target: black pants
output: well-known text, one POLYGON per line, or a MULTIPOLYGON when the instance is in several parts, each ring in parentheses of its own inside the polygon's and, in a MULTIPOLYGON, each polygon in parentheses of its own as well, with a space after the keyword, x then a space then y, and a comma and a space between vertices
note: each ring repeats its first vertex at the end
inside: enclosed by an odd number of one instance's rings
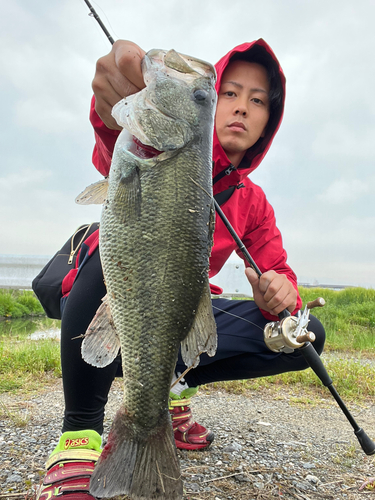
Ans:
MULTIPOLYGON (((121 375, 121 360, 120 356, 110 365, 101 369, 88 365, 81 357, 81 339, 75 339, 85 332, 106 292, 102 272, 98 249, 81 269, 64 307, 61 326, 61 355, 65 404, 63 431, 93 429, 102 435, 103 427, 104 410, 110 388, 115 377, 121 375)), ((308 366, 298 349, 291 354, 273 353, 267 348, 263 340, 263 328, 267 322, 253 301, 213 299, 213 310, 217 324, 218 338, 218 347, 216 355, 211 358, 204 354, 198 367, 187 374, 185 378, 190 387, 217 381, 255 378, 290 371, 304 370, 308 366)), ((315 317, 310 316, 309 330, 315 332, 316 340, 313 344, 319 355, 323 349, 325 338, 324 328, 315 317)), ((183 372, 186 368, 180 356, 177 363, 177 371, 183 372)))

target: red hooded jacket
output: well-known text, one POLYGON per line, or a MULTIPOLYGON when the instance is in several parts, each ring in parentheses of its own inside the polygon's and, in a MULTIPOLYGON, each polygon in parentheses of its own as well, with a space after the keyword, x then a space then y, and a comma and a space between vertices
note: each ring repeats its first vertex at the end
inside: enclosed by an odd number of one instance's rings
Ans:
MULTIPOLYGON (((229 199, 223 204, 221 208, 262 272, 273 270, 280 274, 285 274, 298 292, 296 275, 287 264, 287 255, 284 249, 280 232, 276 226, 274 212, 262 189, 251 181, 248 175, 257 168, 266 154, 281 123, 282 113, 279 122, 266 135, 260 146, 249 149, 237 170, 232 166, 217 137, 215 129, 213 141, 213 178, 214 182, 213 189, 215 195, 233 186, 237 187, 229 199)), ((95 98, 91 104, 90 120, 94 128, 96 142, 93 154, 93 162, 98 171, 106 177, 109 173, 113 149, 119 132, 106 127, 95 111, 95 98)), ((213 246, 210 261, 210 278, 214 277, 220 270, 233 251, 237 251, 237 246, 219 217, 216 217, 213 246)), ((217 76, 216 91, 220 88, 222 74, 234 54, 246 52, 255 45, 259 45, 265 48, 277 65, 280 78, 283 89, 283 108, 285 97, 285 77, 276 57, 264 40, 260 39, 254 42, 242 44, 236 47, 221 59, 216 65, 217 76)), ((218 287, 211 284, 211 293, 218 294, 223 291, 218 287)), ((263 311, 262 312, 267 319, 276 319, 271 315, 263 311)), ((301 300, 298 295, 297 310, 301 308, 301 300)), ((242 259, 241 252, 237 252, 242 259)))

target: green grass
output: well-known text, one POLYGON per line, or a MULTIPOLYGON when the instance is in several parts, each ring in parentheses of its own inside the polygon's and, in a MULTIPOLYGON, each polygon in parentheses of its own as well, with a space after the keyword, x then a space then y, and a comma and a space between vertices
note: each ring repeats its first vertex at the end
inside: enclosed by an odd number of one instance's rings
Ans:
POLYGON ((55 340, 45 339, 37 341, 25 340, 18 341, 13 338, 9 338, 3 337, 0 342, 0 393, 27 388, 31 390, 37 387, 46 374, 48 379, 52 376, 61 378, 60 353, 59 342, 55 340))
POLYGON ((375 289, 354 288, 350 288, 340 291, 316 288, 311 289, 299 287, 299 291, 304 304, 318 297, 323 297, 327 304, 322 308, 314 308, 312 312, 322 323, 326 329, 327 338, 325 350, 360 352, 363 354, 375 354, 375 289))
MULTIPOLYGON (((328 355, 323 360, 328 372, 341 396, 348 400, 362 401, 375 396, 375 364, 365 364, 360 358, 374 360, 375 356, 375 289, 351 288, 340 291, 300 288, 300 293, 304 304, 321 296, 327 301, 323 308, 316 308, 311 312, 321 320, 326 330, 327 338, 325 351, 328 355), (349 353, 352 359, 346 359, 349 353), (340 358, 341 353, 346 355, 340 358)), ((30 327, 26 325, 26 321, 22 319, 8 319, 0 323, 2 327, 0 335, 0 392, 32 389, 47 380, 61 376, 59 344, 56 340, 46 340, 32 341, 27 338, 30 333, 30 327)), ((224 389, 229 392, 242 393, 253 390, 272 390, 275 395, 287 392, 291 402, 309 404, 322 397, 330 399, 329 393, 310 368, 300 372, 292 372, 259 379, 211 384, 208 388, 224 389), (306 394, 301 399, 300 393, 306 394)), ((10 318, 16 318, 28 311, 32 314, 44 314, 33 292, 19 292, 0 289, 0 315, 10 318)), ((36 319, 34 331, 52 327, 59 328, 59 322, 44 319, 36 319)))
POLYGON ((32 291, 18 290, 0 289, 0 318, 18 318, 35 315, 45 315, 44 311, 38 299, 32 291))
POLYGON ((0 288, 0 393, 22 389, 23 391, 37 389, 41 383, 54 377, 61 377, 60 354, 59 342, 51 339, 31 340, 28 336, 36 331, 44 331, 50 328, 59 328, 60 322, 46 318, 44 311, 33 291, 4 290, 0 288))

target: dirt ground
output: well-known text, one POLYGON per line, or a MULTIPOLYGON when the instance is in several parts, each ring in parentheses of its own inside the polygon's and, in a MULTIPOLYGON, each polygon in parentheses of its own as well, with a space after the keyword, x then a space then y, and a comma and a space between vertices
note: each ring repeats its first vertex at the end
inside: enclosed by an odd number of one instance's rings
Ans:
MULTIPOLYGON (((329 500, 375 498, 375 489, 368 485, 360 489, 364 483, 375 476, 374 455, 369 457, 364 454, 347 419, 329 394, 320 399, 312 400, 300 393, 295 394, 278 391, 263 390, 242 395, 234 395, 217 391, 202 391, 192 400, 192 408, 195 419, 215 432, 215 440, 208 450, 199 452, 178 451, 184 484, 184 500, 239 500, 298 499, 302 500, 323 499, 329 500)), ((0 485, 0 499, 35 498, 35 491, 43 476, 44 463, 59 437, 63 405, 61 380, 45 388, 36 396, 26 398, 7 394, 0 396, 0 485)), ((360 405, 348 405, 353 416, 371 438, 375 439, 375 402, 360 405)), ((112 388, 106 414, 106 433, 121 401, 122 394, 120 382, 116 381, 112 388)))

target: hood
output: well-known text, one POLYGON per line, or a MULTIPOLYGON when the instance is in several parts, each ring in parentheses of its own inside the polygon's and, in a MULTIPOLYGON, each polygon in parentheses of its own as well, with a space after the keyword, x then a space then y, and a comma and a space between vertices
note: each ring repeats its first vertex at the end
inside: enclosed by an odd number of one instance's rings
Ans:
POLYGON ((241 53, 245 53, 257 45, 263 47, 271 57, 276 71, 280 78, 282 90, 282 104, 281 111, 275 121, 268 128, 265 137, 260 139, 257 143, 248 150, 237 169, 232 166, 218 139, 215 127, 213 141, 213 156, 214 168, 213 167, 214 195, 232 186, 240 184, 242 180, 258 167, 268 151, 279 128, 283 117, 285 98, 285 77, 282 69, 275 55, 269 45, 262 38, 250 43, 244 43, 236 47, 218 61, 215 67, 217 74, 216 91, 218 92, 220 88, 222 76, 232 57, 236 54, 241 53))

